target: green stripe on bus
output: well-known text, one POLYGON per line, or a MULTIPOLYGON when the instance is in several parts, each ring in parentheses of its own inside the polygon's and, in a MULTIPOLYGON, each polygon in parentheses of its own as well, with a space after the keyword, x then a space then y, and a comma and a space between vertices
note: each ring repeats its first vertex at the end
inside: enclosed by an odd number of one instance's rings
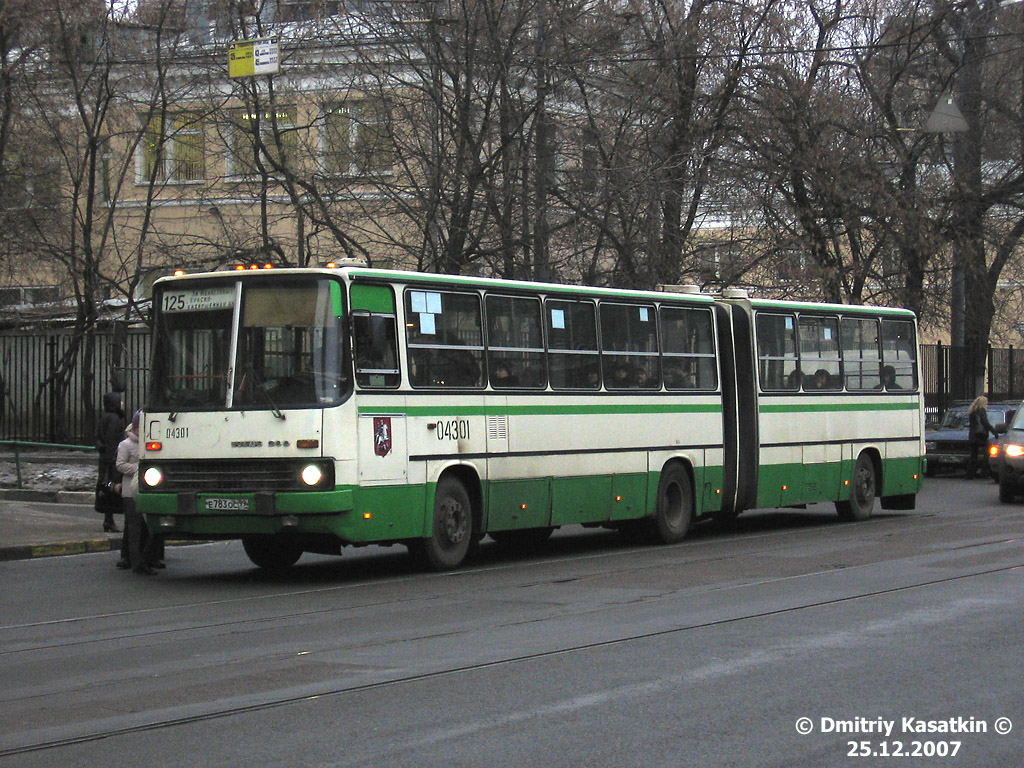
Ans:
POLYGON ((482 405, 454 406, 406 406, 397 408, 384 406, 359 406, 359 413, 364 415, 397 414, 409 416, 463 416, 486 415, 494 416, 509 415, 590 415, 696 413, 721 413, 722 409, 720 404, 680 404, 676 405, 656 404, 557 405, 515 406, 488 406, 482 405))
POLYGON ((802 413, 828 411, 832 412, 881 411, 919 410, 919 402, 886 402, 884 403, 820 403, 769 405, 761 405, 758 410, 762 413, 802 413))

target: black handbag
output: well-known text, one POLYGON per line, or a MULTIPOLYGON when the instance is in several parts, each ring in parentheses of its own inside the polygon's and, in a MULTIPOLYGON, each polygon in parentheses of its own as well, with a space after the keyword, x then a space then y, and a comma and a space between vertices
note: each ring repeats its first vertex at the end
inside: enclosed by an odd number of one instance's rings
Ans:
POLYGON ((116 488, 114 482, 107 477, 101 476, 98 480, 96 486, 94 508, 96 512, 103 514, 112 513, 119 514, 123 512, 123 498, 116 488))

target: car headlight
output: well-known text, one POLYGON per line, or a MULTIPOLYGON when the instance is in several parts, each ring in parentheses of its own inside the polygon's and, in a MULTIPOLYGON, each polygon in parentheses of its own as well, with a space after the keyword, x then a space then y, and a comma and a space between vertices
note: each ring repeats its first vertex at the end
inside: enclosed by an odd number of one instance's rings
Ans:
POLYGON ((151 488, 159 486, 163 479, 163 473, 156 467, 148 467, 142 477, 142 479, 146 486, 151 488))
POLYGON ((926 452, 933 451, 937 450, 937 444, 933 442, 926 442, 925 446, 926 450, 926 452))
POLYGON ((309 486, 315 486, 321 483, 324 476, 323 471, 318 465, 310 464, 303 468, 300 475, 303 483, 309 486))
POLYGON ((1024 447, 1016 444, 1008 444, 1005 448, 1005 455, 1008 457, 1012 457, 1016 458, 1024 456, 1024 447))

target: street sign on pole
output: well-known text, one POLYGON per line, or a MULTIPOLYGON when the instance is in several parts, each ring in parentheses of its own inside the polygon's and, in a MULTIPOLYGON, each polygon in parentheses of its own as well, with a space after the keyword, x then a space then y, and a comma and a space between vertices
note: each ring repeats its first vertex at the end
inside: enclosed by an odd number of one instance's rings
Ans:
POLYGON ((229 77, 234 78, 279 73, 279 46, 276 38, 262 38, 260 39, 237 41, 231 44, 229 51, 229 77))

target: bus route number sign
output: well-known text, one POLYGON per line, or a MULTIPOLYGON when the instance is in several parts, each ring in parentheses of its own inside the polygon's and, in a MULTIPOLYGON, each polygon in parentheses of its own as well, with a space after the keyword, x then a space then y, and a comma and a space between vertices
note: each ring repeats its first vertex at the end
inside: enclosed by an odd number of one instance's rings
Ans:
POLYGON ((165 313, 220 310, 233 308, 235 300, 235 289, 233 285, 223 287, 174 291, 166 291, 162 296, 161 309, 165 313))

